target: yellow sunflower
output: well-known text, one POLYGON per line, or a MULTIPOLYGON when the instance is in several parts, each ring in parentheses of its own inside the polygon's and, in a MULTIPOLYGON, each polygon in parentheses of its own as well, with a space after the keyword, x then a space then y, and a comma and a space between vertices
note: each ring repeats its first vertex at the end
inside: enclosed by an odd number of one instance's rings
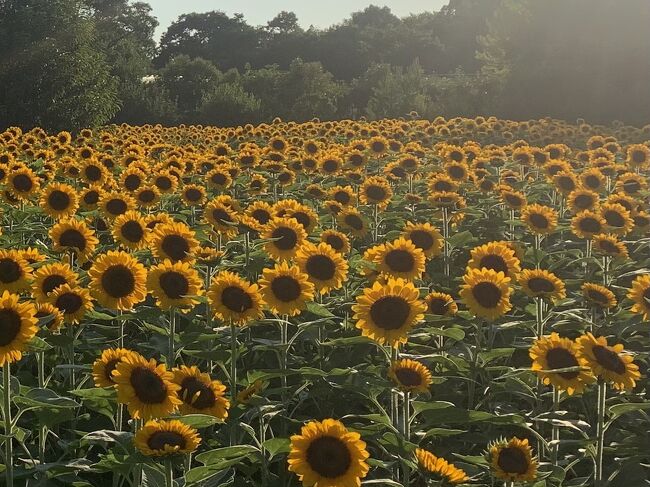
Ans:
POLYGON ((531 232, 537 234, 549 234, 554 231, 557 225, 558 216, 556 211, 550 207, 537 204, 531 204, 526 206, 522 210, 521 219, 528 227, 531 232))
POLYGON ((26 348, 28 343, 36 334, 38 330, 36 314, 36 310, 33 304, 28 302, 20 303, 18 295, 9 293, 6 289, 0 297, 0 367, 4 367, 6 363, 11 363, 18 361, 22 358, 22 353, 26 348))
POLYGON ((571 212, 575 214, 587 210, 592 210, 598 206, 599 201, 599 197, 597 193, 593 191, 579 188, 570 193, 567 198, 567 202, 571 212))
POLYGON ((27 200, 39 191, 40 187, 39 179, 33 171, 26 167, 22 166, 14 170, 10 171, 7 181, 6 186, 13 196, 21 200, 27 200))
POLYGON ((393 193, 389 183, 386 178, 379 176, 372 176, 364 180, 359 189, 359 199, 362 204, 369 205, 377 205, 383 208, 388 205, 393 193))
POLYGON ((405 225, 402 236, 413 243, 418 248, 423 251, 426 258, 432 258, 438 256, 442 252, 444 241, 442 236, 438 230, 429 223, 420 223, 420 224, 409 222, 405 225))
POLYGON ((32 277, 32 269, 18 251, 14 250, 8 250, 0 249, 0 292, 7 291, 19 293, 29 288, 29 283, 32 277))
POLYGON ((181 193, 181 198, 184 203, 189 206, 201 206, 205 202, 206 196, 206 192, 204 187, 194 184, 188 184, 184 185, 181 193))
POLYGON ((453 298, 453 297, 448 294, 434 291, 428 294, 424 299, 424 301, 427 307, 427 313, 438 316, 452 316, 456 314, 458 310, 458 307, 453 298))
POLYGON ((173 374, 173 382, 179 386, 178 396, 183 401, 179 408, 181 414, 206 414, 221 419, 225 419, 228 415, 228 410, 230 406, 230 402, 224 397, 226 388, 220 381, 211 379, 207 373, 203 373, 195 366, 182 366, 172 370, 173 374))
POLYGON ((432 382, 432 375, 428 368, 423 363, 408 359, 401 359, 403 360, 393 361, 388 371, 388 376, 401 391, 412 393, 427 393, 432 382))
POLYGON ((217 199, 214 199, 207 204, 204 210, 204 218, 213 228, 216 231, 227 235, 237 233, 237 228, 236 226, 240 218, 234 208, 217 199))
POLYGON ((89 288, 94 298, 103 306, 107 308, 128 311, 146 298, 147 290, 146 284, 147 276, 146 268, 134 257, 122 251, 110 251, 99 256, 93 263, 88 272, 90 279, 89 288))
POLYGON ((88 290, 77 286, 73 287, 68 284, 65 284, 58 287, 48 294, 46 302, 57 308, 62 314, 65 322, 73 324, 81 322, 86 313, 94 307, 88 290))
POLYGON ((313 421, 302 427, 300 435, 292 435, 291 440, 291 448, 288 458, 289 471, 294 472, 304 487, 359 487, 361 481, 368 473, 369 467, 366 461, 369 455, 366 449, 366 443, 362 441, 359 434, 354 432, 349 432, 341 422, 333 419, 326 419, 322 422, 313 421))
POLYGON ((197 270, 190 264, 186 262, 172 262, 166 259, 161 263, 151 267, 147 273, 146 283, 148 289, 156 299, 156 303, 158 307, 164 310, 175 308, 186 310, 195 306, 198 302, 196 297, 202 295, 203 291, 202 286, 202 281, 197 270))
POLYGON ((408 280, 412 280, 420 278, 424 272, 426 259, 424 252, 411 241, 401 237, 390 243, 379 245, 372 254, 373 260, 377 270, 385 277, 402 278, 408 280))
POLYGON ((69 185, 60 183, 52 183, 45 187, 42 193, 40 201, 40 206, 46 214, 56 219, 66 218, 74 215, 79 205, 79 201, 77 193, 73 187, 69 185))
POLYGON ((46 327, 49 331, 54 332, 58 331, 62 326, 64 322, 64 317, 61 311, 53 305, 49 303, 40 303, 36 305, 36 311, 35 318, 37 318, 39 326, 46 327))
POLYGON ((628 390, 634 388, 637 380, 640 378, 640 374, 638 365, 634 364, 632 355, 625 353, 622 343, 610 346, 605 337, 600 337, 596 338, 593 334, 588 333, 576 339, 579 349, 579 354, 580 364, 591 369, 593 374, 608 383, 611 383, 614 388, 620 390, 628 390))
POLYGON ((493 473, 498 479, 510 482, 529 482, 534 480, 537 475, 538 463, 537 459, 533 457, 531 448, 527 439, 520 439, 515 437, 508 440, 500 440, 489 445, 488 457, 493 473))
POLYGON ((345 255, 350 251, 350 243, 348 237, 344 233, 334 230, 326 230, 322 232, 320 237, 321 241, 327 244, 340 254, 345 255))
POLYGON ((222 271, 213 278, 211 285, 207 293, 208 301, 215 316, 225 322, 231 321, 237 324, 242 324, 262 317, 264 304, 257 284, 252 284, 232 272, 222 271))
POLYGON ((150 230, 147 228, 145 219, 138 211, 130 210, 116 218, 113 223, 112 232, 115 240, 119 242, 121 246, 130 250, 137 250, 145 248, 147 246, 150 234, 150 230))
POLYGON ((594 235, 602 233, 605 227, 606 223, 605 219, 598 213, 588 210, 584 210, 574 216, 571 221, 571 227, 574 234, 581 238, 592 238, 594 235))
POLYGON ((612 308, 616 306, 617 302, 614 293, 607 288, 601 285, 593 283, 584 283, 581 288, 584 298, 593 306, 603 308, 612 308))
POLYGON ((628 298, 634 303, 631 308, 632 312, 642 315, 643 319, 647 321, 650 317, 650 274, 638 275, 632 283, 632 286, 627 295, 628 298))
POLYGON ((92 374, 94 381, 96 387, 115 387, 115 382, 113 377, 113 373, 116 369, 117 364, 126 357, 136 352, 122 348, 118 348, 116 349, 107 349, 103 350, 99 358, 94 361, 92 368, 92 374))
POLYGON ((460 296, 462 300, 473 314, 479 317, 492 321, 508 312, 512 306, 509 299, 511 292, 510 285, 510 278, 506 277, 504 273, 495 271, 491 269, 469 269, 463 278, 464 283, 461 287, 460 296))
POLYGON ((597 253, 613 257, 621 257, 626 258, 629 256, 627 248, 624 242, 620 242, 615 234, 597 234, 599 235, 594 235, 592 239, 594 252, 597 253))
POLYGON ((406 343, 410 329, 419 321, 423 320, 426 306, 419 298, 419 292, 412 282, 391 278, 384 284, 376 281, 371 288, 364 289, 363 293, 356 298, 356 303, 352 308, 357 328, 361 330, 362 334, 382 344, 386 343, 394 347, 398 347, 400 343, 406 343))
POLYGON ((514 250, 502 242, 491 242, 474 248, 470 252, 470 259, 467 265, 468 269, 491 269, 497 272, 501 272, 506 276, 514 279, 521 270, 519 258, 517 258, 514 250))
POLYGON ((46 301, 48 294, 61 285, 68 284, 74 287, 78 284, 78 276, 70 267, 68 263, 62 263, 57 262, 44 265, 34 272, 32 284, 32 295, 38 303, 42 303, 46 301))
POLYGON ((546 270, 538 269, 524 269, 518 276, 518 282, 521 286, 525 294, 531 297, 539 297, 549 299, 553 301, 563 300, 566 296, 565 284, 556 275, 546 270))
POLYGON ((49 232, 49 236, 53 243, 53 250, 56 252, 73 252, 80 263, 84 263, 92 256, 99 241, 95 236, 94 231, 83 221, 72 218, 70 219, 62 220, 52 226, 49 232))
POLYGON ((415 449, 415 454, 419 466, 429 474, 433 474, 439 478, 442 481, 453 485, 468 482, 470 479, 464 471, 443 459, 436 456, 432 453, 426 450, 419 448, 415 449))
POLYGON ((634 221, 631 216, 631 213, 622 205, 618 203, 604 203, 600 208, 600 214, 605 219, 609 232, 618 235, 624 235, 630 232, 634 226, 634 221))
POLYGON ((337 215, 337 220, 342 229, 357 237, 364 237, 368 234, 369 228, 366 218, 355 208, 345 208, 337 215))
POLYGON ((135 208, 136 204, 134 199, 127 194, 117 191, 108 191, 108 192, 103 193, 98 203, 102 214, 109 219, 113 219, 135 208))
POLYGON ((271 257, 277 260, 291 260, 296 254, 300 246, 306 241, 307 235, 302 225, 295 218, 274 217, 265 227, 261 237, 266 239, 265 250, 271 257))
POLYGON ((274 313, 292 316, 298 315, 306 306, 307 301, 311 301, 314 297, 314 286, 309 280, 309 276, 305 274, 296 266, 289 266, 286 261, 278 264, 272 269, 267 268, 263 270, 262 277, 259 282, 261 293, 268 306, 274 313))
POLYGON ((188 226, 182 223, 173 222, 159 224, 155 226, 151 239, 152 251, 155 257, 161 260, 168 259, 175 263, 177 261, 190 262, 194 260, 194 253, 199 249, 199 243, 195 236, 195 232, 191 230, 188 226))
POLYGON ((340 289, 347 278, 348 268, 348 263, 329 245, 323 242, 317 245, 307 242, 299 248, 296 257, 296 263, 303 273, 309 276, 310 282, 314 285, 317 292, 324 294, 331 290, 340 289))
POLYGON ((197 430, 178 420, 153 420, 147 422, 141 429, 136 432, 134 439, 134 444, 139 451, 146 456, 160 457, 164 456, 182 454, 188 454, 195 451, 200 443, 201 439, 198 434, 197 430))

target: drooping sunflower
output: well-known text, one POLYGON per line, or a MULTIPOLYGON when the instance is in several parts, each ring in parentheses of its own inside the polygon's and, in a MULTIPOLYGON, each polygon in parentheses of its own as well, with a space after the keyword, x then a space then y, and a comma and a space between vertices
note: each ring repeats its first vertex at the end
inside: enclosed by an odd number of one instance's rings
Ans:
POLYGON ((426 258, 434 258, 442 252, 444 241, 442 236, 438 230, 432 225, 429 223, 420 223, 420 224, 409 222, 405 225, 402 236, 413 243, 418 248, 423 251, 426 258))
POLYGON ((36 314, 36 310, 33 304, 29 302, 19 303, 19 296, 8 291, 5 289, 0 297, 0 367, 4 367, 6 363, 12 363, 22 358, 22 353, 26 348, 28 343, 36 334, 38 330, 36 314))
POLYGON ((443 459, 436 456, 432 453, 426 450, 420 448, 416 448, 415 453, 419 466, 429 474, 433 474, 441 481, 452 485, 465 483, 470 480, 470 479, 464 471, 443 459))
POLYGON ((426 258, 423 251, 412 242, 401 237, 390 243, 380 245, 373 253, 373 264, 375 264, 378 271, 385 277, 402 278, 408 280, 412 280, 420 278, 424 271, 426 258))
POLYGON ((566 298, 566 292, 564 283, 554 274, 546 270, 540 269, 524 269, 518 276, 518 282, 525 294, 531 297, 537 297, 549 299, 553 301, 558 301, 566 298))
POLYGON ((265 251, 273 258, 277 260, 290 260, 295 256, 299 248, 306 240, 307 235, 302 225, 294 218, 286 218, 274 217, 265 227, 261 237, 268 240, 265 245, 265 251))
POLYGON ((640 377, 639 366, 633 363, 633 355, 625 353, 623 344, 608 345, 607 339, 601 336, 597 338, 589 332, 577 339, 577 343, 579 348, 579 358, 581 365, 590 368, 593 374, 608 383, 611 383, 614 388, 620 390, 628 390, 635 387, 636 382, 640 377))
POLYGON ((194 254, 198 249, 199 243, 195 236, 195 232, 190 229, 187 225, 178 222, 162 223, 155 227, 151 238, 152 252, 156 258, 161 260, 168 259, 174 262, 178 261, 189 262, 194 260, 194 254))
POLYGON ((6 291, 19 293, 29 288, 29 283, 32 277, 32 268, 17 250, 8 250, 0 249, 0 292, 6 291))
POLYGON ((627 248, 624 242, 620 242, 615 234, 599 234, 593 236, 592 240, 593 244, 593 249, 595 253, 614 257, 621 257, 626 258, 629 256, 627 248))
POLYGON ((632 312, 642 315, 643 319, 647 321, 650 317, 650 274, 638 275, 632 283, 632 286, 627 295, 628 298, 634 303, 631 308, 632 312))
POLYGON ((99 358, 96 359, 92 367, 92 373, 95 385, 95 386, 100 388, 107 387, 114 387, 116 384, 113 377, 113 373, 116 369, 117 364, 122 361, 126 356, 136 353, 130 350, 122 348, 118 348, 114 349, 107 349, 103 350, 99 358))
POLYGON ((186 310, 195 306, 198 302, 196 297, 202 295, 203 291, 202 286, 202 281, 197 270, 190 263, 184 262, 172 262, 166 259, 161 263, 151 267, 147 273, 147 287, 151 293, 156 299, 156 303, 158 307, 164 310, 175 308, 186 310))
POLYGON ((468 269, 491 269, 498 272, 502 272, 505 276, 514 279, 521 270, 519 258, 517 258, 514 250, 502 242, 489 242, 489 243, 473 248, 470 253, 470 259, 467 265, 468 269))
POLYGON ((509 311, 512 306, 509 298, 511 293, 510 284, 510 278, 505 276, 504 272, 498 272, 492 269, 487 269, 469 269, 463 278, 464 283, 461 287, 460 296, 462 300, 473 314, 491 321, 503 315, 509 311))
POLYGON ((616 203, 605 203, 601 205, 600 210, 601 216, 605 219, 609 232, 618 235, 624 235, 630 232, 634 226, 634 221, 631 216, 631 214, 622 204, 616 203))
POLYGON ((63 314, 64 320, 67 323, 73 324, 81 322, 86 313, 94 307, 88 290, 77 286, 73 287, 68 284, 65 284, 58 287, 48 294, 46 302, 54 306, 63 314))
POLYGON ((82 263, 86 262, 93 254, 99 241, 95 236, 94 231, 88 227, 85 221, 72 218, 70 219, 62 220, 52 226, 49 232, 49 236, 53 243, 53 250, 56 252, 73 252, 77 259, 82 263))
POLYGON ((147 228, 145 219, 138 211, 130 210, 116 218, 113 223, 112 232, 115 239, 124 247, 131 250, 138 250, 146 247, 150 236, 150 230, 147 228))
POLYGON ((385 284, 376 281, 371 288, 364 289, 363 293, 356 298, 356 303, 352 308, 357 328, 361 330, 363 336, 367 336, 381 344, 385 343, 395 347, 407 341, 408 333, 415 324, 423 319, 426 306, 419 298, 419 292, 412 282, 391 278, 385 284))
POLYGON ((488 448, 488 460, 495 476, 499 479, 511 482, 529 482, 534 480, 537 475, 538 463, 537 459, 533 457, 532 450, 527 439, 521 439, 514 437, 507 441, 501 440, 491 443, 488 448))
POLYGON ((326 419, 322 422, 313 421, 302 427, 300 435, 291 435, 291 448, 288 458, 288 469, 296 474, 304 487, 359 487, 361 480, 368 474, 369 467, 366 461, 369 455, 366 449, 366 444, 357 432, 349 432, 341 422, 333 419, 326 419))
POLYGON ((230 402, 225 397, 226 386, 217 380, 212 380, 208 373, 203 373, 195 366, 182 366, 172 370, 173 374, 173 380, 180 388, 178 392, 179 398, 183 401, 179 408, 181 414, 206 414, 221 419, 225 419, 228 415, 228 410, 230 406, 230 402))
POLYGON ((48 294, 60 286, 65 284, 69 284, 74 288, 78 283, 78 275, 70 268, 69 264, 61 262, 56 262, 44 265, 33 273, 32 288, 32 295, 38 303, 46 302, 48 294))
POLYGON ((309 280, 309 276, 305 274, 296 266, 289 266, 286 261, 275 265, 273 269, 267 268, 263 270, 263 275, 259 282, 261 292, 264 299, 268 306, 274 313, 292 316, 298 315, 306 306, 307 301, 311 301, 314 296, 314 286, 309 280))
POLYGON ((145 267, 134 257, 122 251, 110 251, 99 256, 94 262, 88 272, 90 279, 89 287, 92 295, 105 308, 127 311, 131 309, 146 298, 147 290, 146 284, 147 280, 147 272, 145 267))
POLYGON ((372 176, 364 180, 359 189, 359 199, 362 204, 369 205, 377 205, 382 208, 388 205, 393 193, 389 183, 386 178, 379 176, 372 176))
POLYGON ((337 216, 337 221, 341 228, 354 236, 362 238, 368 234, 369 228, 367 220, 356 208, 344 208, 337 216))
POLYGON ((56 219, 66 218, 74 215, 79 205, 79 201, 77 193, 73 187, 67 184, 57 183, 53 183, 46 186, 42 193, 40 201, 40 206, 46 214, 56 219))
POLYGON ((549 234, 554 231, 557 225, 558 216, 556 211, 550 207, 537 204, 531 204, 526 206, 522 210, 521 219, 528 227, 531 232, 537 234, 549 234))
POLYGON ((458 310, 458 307, 453 298, 448 294, 434 291, 428 294, 424 299, 424 301, 427 307, 427 313, 438 316, 452 316, 456 314, 458 310))
POLYGON ((589 210, 585 210, 578 213, 571 221, 571 227, 574 234, 581 238, 591 238, 595 235, 601 233, 605 227, 606 223, 605 219, 598 213, 589 210))
POLYGON ((314 285, 317 292, 324 294, 331 290, 340 289, 347 278, 348 268, 348 264, 339 253, 326 243, 321 242, 320 244, 316 245, 306 241, 298 250, 295 261, 302 272, 309 276, 310 282, 314 285))
POLYGON ((264 304, 257 284, 252 284, 232 272, 226 271, 222 271, 215 276, 207 293, 208 301, 215 316, 225 322, 231 321, 240 325, 262 317, 264 304))
POLYGON ((334 230, 326 230, 322 232, 320 237, 321 241, 329 245, 337 252, 345 256, 350 250, 350 245, 348 237, 344 233, 334 230))
POLYGON ((177 384, 173 383, 173 373, 167 370, 165 364, 157 364, 154 359, 148 360, 138 354, 132 354, 125 357, 117 364, 112 376, 117 388, 117 397, 119 402, 127 405, 128 411, 134 419, 147 419, 167 416, 175 411, 182 402, 178 397, 177 393, 180 388, 177 384))
POLYGON ((570 395, 576 393, 581 394, 587 385, 594 382, 595 378, 588 370, 580 369, 579 354, 579 348, 575 342, 567 338, 563 338, 558 334, 554 332, 549 336, 537 338, 529 350, 529 355, 532 361, 532 369, 540 378, 544 384, 553 386, 559 390, 565 391, 570 395), (569 370, 561 372, 551 372, 554 370, 576 368, 576 370, 569 370))
POLYGON ((396 387, 405 392, 414 393, 427 393, 432 382, 432 375, 428 368, 420 362, 408 359, 401 360, 393 361, 388 371, 388 377, 392 380, 396 387))
POLYGON ((608 309, 616 306, 617 302, 616 298, 613 292, 607 288, 601 285, 593 283, 584 283, 581 287, 581 289, 583 296, 591 306, 608 309))
POLYGON ((153 420, 147 422, 135 435, 134 440, 134 444, 139 451, 146 456, 160 457, 169 455, 188 454, 195 451, 200 443, 201 439, 198 434, 197 430, 178 420, 153 420))

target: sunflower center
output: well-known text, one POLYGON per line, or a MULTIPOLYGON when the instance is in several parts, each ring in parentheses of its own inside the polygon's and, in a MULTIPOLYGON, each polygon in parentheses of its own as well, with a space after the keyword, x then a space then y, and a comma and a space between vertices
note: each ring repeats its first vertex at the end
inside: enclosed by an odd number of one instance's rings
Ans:
POLYGON ((66 229, 60 236, 59 240, 59 244, 63 247, 72 247, 77 249, 82 252, 86 246, 86 239, 82 233, 75 229, 66 229))
POLYGON ((198 189, 194 188, 190 188, 185 191, 185 195, 188 201, 195 202, 200 200, 202 196, 202 194, 198 189))
POLYGON ((167 255, 174 261, 178 261, 184 259, 190 251, 189 245, 186 239, 179 235, 172 234, 164 237, 161 245, 163 252, 167 255))
POLYGON ((149 189, 145 189, 139 193, 138 198, 141 202, 148 203, 154 200, 155 198, 155 192, 149 189))
POLYGON ((125 188, 130 191, 134 191, 134 190, 138 189, 142 181, 141 177, 135 174, 130 174, 125 178, 124 183, 125 188))
POLYGON ((165 176, 161 176, 156 179, 156 186, 162 190, 165 191, 171 189, 172 185, 171 179, 165 176))
POLYGON ((511 194, 509 194, 505 196, 506 201, 511 205, 516 207, 521 205, 522 204, 522 200, 519 196, 511 194))
POLYGON ((263 225, 267 223, 270 219, 270 215, 268 211, 261 209, 255 209, 251 214, 251 216, 261 224, 263 225))
POLYGON ((415 265, 415 260, 413 256, 409 251, 400 249, 395 249, 388 252, 385 257, 384 260, 387 266, 394 272, 409 272, 413 270, 415 265))
POLYGON ((218 185, 223 185, 226 183, 227 179, 226 175, 222 173, 216 173, 211 176, 211 180, 213 184, 218 185))
POLYGON ((593 203, 593 198, 587 195, 579 195, 574 199, 574 203, 577 208, 582 209, 587 209, 591 207, 593 203))
POLYGON ((167 297, 171 299, 179 299, 187 295, 189 288, 189 283, 187 277, 180 273, 173 271, 169 271, 160 275, 159 280, 159 285, 167 297))
POLYGON ((57 211, 61 211, 67 209, 71 203, 69 195, 63 191, 57 190, 52 191, 48 197, 48 204, 53 210, 57 211))
POLYGON ((224 306, 233 312, 242 313, 252 308, 253 306, 253 301, 249 294, 240 287, 236 286, 231 286, 224 288, 221 294, 221 301, 224 306))
POLYGON ((526 473, 529 466, 527 457, 519 448, 511 447, 507 447, 500 450, 497 463, 502 470, 508 474, 517 474, 522 475, 526 473))
POLYGON ((22 275, 22 271, 20 265, 12 259, 6 258, 0 260, 0 282, 7 283, 12 283, 18 281, 22 275))
POLYGON ((543 215, 538 213, 534 213, 529 216, 530 221, 534 227, 542 229, 548 228, 549 224, 549 222, 547 218, 543 215))
POLYGON ((502 297, 501 289, 493 283, 489 282, 481 282, 472 287, 472 294, 478 304, 485 308, 493 308, 497 307, 502 297))
POLYGON ((323 255, 315 255, 308 258, 306 265, 307 274, 321 281, 326 281, 334 277, 336 270, 335 264, 330 257, 323 255))
POLYGON ((15 338, 17 337, 20 332, 21 326, 21 317, 14 309, 0 309, 0 346, 6 346, 12 343, 15 338))
POLYGON ((185 448, 186 444, 185 438, 180 433, 169 431, 156 431, 147 439, 147 446, 152 450, 164 450, 165 446, 178 447, 181 449, 185 448))
POLYGON ((498 272, 502 272, 506 275, 508 275, 508 267, 506 263, 502 257, 498 255, 493 254, 489 254, 481 258, 479 265, 480 268, 485 268, 494 270, 498 272))
POLYGON ((612 210, 608 210, 603 215, 608 225, 614 227, 622 227, 625 225, 625 221, 623 217, 619 212, 612 210))
POLYGON ((395 374, 400 384, 409 387, 419 386, 422 382, 422 378, 418 372, 409 368, 404 367, 396 370, 395 374))
POLYGON ((89 205, 93 205, 97 203, 99 199, 99 194, 97 191, 93 190, 89 190, 84 194, 83 199, 84 203, 88 204, 89 205))
POLYGON ((67 280, 63 276, 54 274, 55 275, 50 275, 45 278, 42 283, 41 288, 44 294, 46 295, 53 291, 58 287, 67 283, 67 280))
POLYGON ((348 448, 345 443, 338 438, 330 436, 321 436, 310 443, 306 453, 306 458, 308 463, 312 470, 322 477, 333 479, 345 475, 353 461, 348 448))
POLYGON ((596 289, 588 289, 586 294, 589 299, 596 302, 600 304, 607 304, 608 302, 608 297, 602 292, 596 289))
MULTIPOLYGON (((577 367, 579 364, 575 356, 567 349, 558 347, 552 349, 547 352, 546 357, 547 362, 550 369, 560 369, 573 367, 577 367)), ((568 380, 575 379, 580 373, 576 371, 569 371, 565 372, 558 372, 557 374, 563 378, 568 380)))
POLYGON ((370 312, 370 317, 376 326, 384 330, 396 330, 401 328, 405 325, 410 314, 411 309, 408 303, 402 298, 398 296, 384 296, 371 305, 370 312))
POLYGON ((587 176, 584 180, 585 185, 590 188, 595 189, 599 187, 600 185, 600 180, 598 177, 594 176, 587 176))
POLYGON ((130 382, 138 399, 145 404, 158 404, 164 402, 167 396, 167 388, 160 376, 148 368, 144 367, 136 367, 131 373, 130 382))
POLYGON ((104 370, 104 376, 108 381, 113 383, 115 382, 112 376, 112 373, 116 368, 117 365, 120 361, 119 357, 115 359, 112 359, 108 361, 105 365, 104 370))
POLYGON ((601 229, 601 225, 597 219, 590 217, 585 217, 579 221, 579 226, 582 231, 592 233, 598 233, 601 229))
POLYGON ((344 247, 344 243, 343 241, 339 236, 335 235, 328 235, 325 240, 327 244, 329 244, 333 249, 337 251, 341 251, 344 247))
POLYGON ((363 222, 361 218, 357 215, 352 214, 350 215, 346 215, 344 220, 346 224, 350 226, 353 229, 358 231, 363 229, 363 222))
POLYGON ((447 301, 445 299, 434 297, 429 300, 428 305, 428 311, 432 314, 441 316, 446 314, 448 305, 447 301))
POLYGON ((18 174, 20 175, 15 176, 13 180, 13 184, 14 188, 20 192, 27 192, 32 189, 34 184, 32 180, 29 176, 22 174, 18 174))
POLYGON ((452 191, 453 187, 453 185, 447 181, 441 180, 436 182, 434 185, 434 190, 437 191, 452 191))
POLYGON ((225 209, 221 208, 217 208, 212 210, 212 217, 217 224, 226 223, 232 223, 232 219, 230 215, 225 209))
POLYGON ((121 264, 117 264, 110 267, 105 270, 101 277, 101 281, 102 287, 107 294, 113 298, 122 298, 130 295, 135 290, 135 278, 132 271, 126 266, 121 264))
POLYGON ((188 404, 198 409, 205 409, 213 406, 215 402, 215 397, 214 393, 210 387, 196 377, 187 377, 182 381, 179 396, 188 404))
POLYGON ((614 254, 618 254, 619 250, 617 246, 612 242, 608 240, 600 240, 598 244, 600 248, 604 251, 608 253, 614 254))
POLYGON ((127 204, 123 199, 115 198, 108 201, 106 205, 106 210, 112 215, 120 215, 126 212, 128 208, 127 204))
POLYGON ((554 291, 555 287, 553 283, 549 280, 545 278, 541 277, 532 277, 528 282, 528 288, 532 291, 536 293, 549 293, 554 291))
POLYGON ((55 322, 55 316, 47 311, 41 310, 36 312, 35 316, 39 321, 42 325, 49 329, 55 322), (46 321, 45 318, 49 318, 46 321))
POLYGON ((459 166, 452 166, 448 168, 448 174, 455 179, 458 179, 463 177, 465 173, 463 168, 459 166))
POLYGON ((559 187, 566 191, 570 191, 574 189, 575 188, 575 184, 573 180, 571 178, 567 177, 563 177, 559 179, 559 187))
POLYGON ((608 370, 620 375, 626 374, 626 366, 617 353, 604 346, 596 345, 592 347, 593 353, 599 365, 608 370))
POLYGON ((644 304, 646 307, 650 307, 650 287, 646 288, 644 292, 643 291, 644 304))
POLYGON ((344 205, 349 203, 351 199, 351 197, 349 193, 345 191, 337 191, 334 195, 334 200, 344 205))
POLYGON ((430 249, 434 245, 435 241, 433 236, 429 232, 422 230, 415 230, 409 233, 409 238, 416 247, 425 251, 430 249))
POLYGON ((298 239, 296 232, 292 229, 288 227, 280 227, 275 229, 272 233, 271 237, 278 240, 274 241, 274 245, 279 249, 284 251, 288 250, 292 250, 297 245, 298 239))
POLYGON ((645 158, 645 153, 641 151, 633 151, 631 157, 631 158, 634 163, 640 164, 644 162, 645 162, 646 156, 645 158))
POLYGON ((365 191, 367 196, 371 199, 377 201, 382 201, 386 197, 386 193, 385 189, 380 186, 376 185, 369 185, 365 191))
POLYGON ((301 296, 301 287, 299 282, 294 277, 284 275, 274 278, 271 284, 271 289, 275 297, 279 300, 286 303, 296 300, 301 296))
POLYGON ((310 226, 311 221, 310 217, 304 212, 298 211, 299 212, 295 212, 290 216, 295 219, 296 219, 301 226, 305 229, 306 229, 310 226))
POLYGON ((139 222, 132 220, 126 222, 121 228, 121 233, 124 238, 130 242, 136 243, 141 241, 144 235, 144 230, 139 222))
POLYGON ((75 293, 64 293, 57 297, 55 305, 63 314, 68 315, 76 313, 82 306, 83 302, 82 297, 75 293))
POLYGON ((89 181, 95 182, 98 181, 101 177, 102 173, 100 169, 96 166, 88 166, 85 170, 85 174, 89 181))
POLYGON ((334 172, 338 169, 338 165, 337 161, 332 160, 328 160, 323 163, 323 168, 325 172, 334 172))

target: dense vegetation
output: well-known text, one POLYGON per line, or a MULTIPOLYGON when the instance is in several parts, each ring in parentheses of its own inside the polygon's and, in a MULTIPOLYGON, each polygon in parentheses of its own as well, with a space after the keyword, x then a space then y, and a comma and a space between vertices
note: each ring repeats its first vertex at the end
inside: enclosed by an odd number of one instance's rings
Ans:
POLYGON ((546 116, 569 119, 583 117, 597 123, 619 120, 640 125, 650 119, 650 4, 645 0, 452 0, 438 12, 427 12, 399 19, 387 8, 370 7, 327 29, 302 29, 294 13, 282 12, 263 26, 250 26, 242 16, 216 12, 184 14, 168 28, 157 46, 153 36, 157 23, 147 3, 117 0, 0 0, 0 126, 42 126, 49 129, 77 128, 109 122, 231 125, 269 121, 275 117, 304 121, 312 118, 402 117, 415 110, 421 117, 494 115, 521 120, 546 116))

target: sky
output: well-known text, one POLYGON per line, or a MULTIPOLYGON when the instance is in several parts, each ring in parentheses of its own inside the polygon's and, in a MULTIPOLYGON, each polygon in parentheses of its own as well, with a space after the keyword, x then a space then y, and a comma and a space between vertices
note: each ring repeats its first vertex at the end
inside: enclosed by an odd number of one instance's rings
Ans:
POLYGON ((158 18, 160 24, 156 33, 158 39, 175 19, 184 13, 220 10, 230 15, 234 13, 242 13, 249 24, 254 25, 263 25, 281 11, 293 11, 297 15, 300 25, 307 29, 310 25, 322 28, 340 22, 353 12, 362 10, 370 4, 381 6, 389 6, 395 15, 402 16, 427 11, 439 10, 449 0, 396 0, 390 1, 372 0, 242 0, 145 0, 152 6, 154 15, 158 18))

